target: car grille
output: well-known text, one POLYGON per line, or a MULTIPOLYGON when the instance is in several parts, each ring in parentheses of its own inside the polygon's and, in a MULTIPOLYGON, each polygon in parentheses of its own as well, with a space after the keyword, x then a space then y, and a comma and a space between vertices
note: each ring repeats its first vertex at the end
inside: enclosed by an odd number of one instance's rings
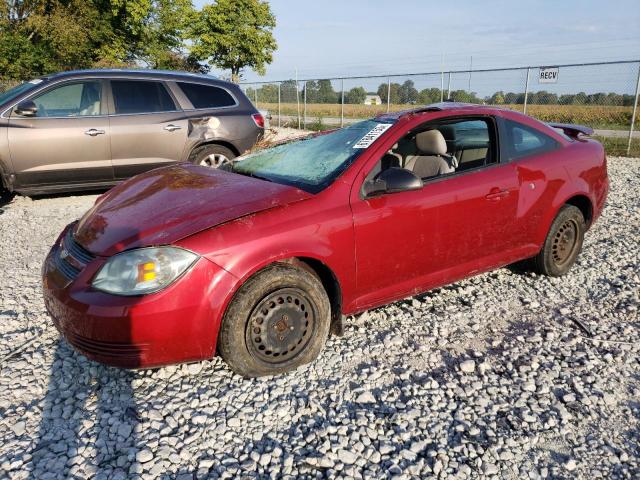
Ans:
POLYGON ((71 280, 75 279, 78 275, 91 261, 95 259, 95 256, 82 247, 73 239, 72 228, 69 228, 62 240, 57 253, 54 258, 57 269, 66 277, 71 280))
POLYGON ((99 356, 119 357, 123 359, 138 360, 144 356, 150 346, 145 343, 128 343, 108 342, 91 339, 85 337, 69 331, 65 331, 64 335, 67 341, 78 350, 91 354, 99 356))

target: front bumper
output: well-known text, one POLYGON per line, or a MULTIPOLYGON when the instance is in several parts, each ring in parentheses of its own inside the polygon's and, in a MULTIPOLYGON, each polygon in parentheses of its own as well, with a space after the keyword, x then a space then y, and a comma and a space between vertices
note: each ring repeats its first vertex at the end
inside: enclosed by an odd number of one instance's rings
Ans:
POLYGON ((45 305, 56 327, 67 341, 77 350, 93 360, 109 365, 127 368, 143 368, 210 358, 214 355, 217 336, 228 293, 233 287, 235 277, 205 258, 200 258, 188 272, 164 290, 154 294, 131 297, 118 296, 94 290, 91 286, 92 279, 107 259, 98 256, 79 269, 75 279, 60 259, 65 231, 52 248, 44 263, 42 274, 45 305))

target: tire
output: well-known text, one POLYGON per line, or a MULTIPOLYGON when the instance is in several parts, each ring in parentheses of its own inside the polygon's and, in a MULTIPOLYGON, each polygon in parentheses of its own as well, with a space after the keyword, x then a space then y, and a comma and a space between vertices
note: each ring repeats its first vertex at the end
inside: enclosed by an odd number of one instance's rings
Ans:
POLYGON ((193 150, 189 158, 190 162, 195 164, 213 168, 218 168, 222 165, 229 163, 232 159, 236 157, 235 153, 228 148, 217 144, 211 144, 198 147, 193 150))
POLYGON ((328 296, 317 276, 305 270, 286 264, 278 263, 266 268, 248 279, 235 295, 224 315, 218 339, 218 352, 233 371, 245 377, 255 377, 285 373, 316 359, 327 340, 331 321, 331 309, 328 296))
MULTIPOLYGON (((7 204, 11 202, 11 200, 15 197, 15 193, 8 190, 4 188, 4 187, 0 182, 0 208, 7 204)), ((0 211, 0 214, 4 212, 0 211)))
POLYGON ((564 205, 559 211, 550 228, 541 251, 532 260, 533 269, 539 273, 554 277, 558 277, 566 274, 576 261, 582 247, 586 226, 584 216, 578 208, 572 205, 564 205))

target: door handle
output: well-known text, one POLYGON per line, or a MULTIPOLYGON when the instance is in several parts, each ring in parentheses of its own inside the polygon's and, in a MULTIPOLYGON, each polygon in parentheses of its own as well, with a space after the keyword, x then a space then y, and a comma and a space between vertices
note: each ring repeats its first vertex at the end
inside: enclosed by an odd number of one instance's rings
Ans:
POLYGON ((506 197, 510 194, 508 190, 501 190, 497 188, 492 188, 494 189, 491 189, 490 193, 485 196, 486 199, 491 200, 498 200, 502 198, 506 197))
POLYGON ((104 130, 100 130, 93 128, 84 132, 85 135, 88 135, 94 137, 98 135, 106 134, 104 130))
POLYGON ((170 124, 166 126, 165 125, 164 129, 170 132, 177 131, 175 130, 180 130, 182 127, 176 125, 170 124))

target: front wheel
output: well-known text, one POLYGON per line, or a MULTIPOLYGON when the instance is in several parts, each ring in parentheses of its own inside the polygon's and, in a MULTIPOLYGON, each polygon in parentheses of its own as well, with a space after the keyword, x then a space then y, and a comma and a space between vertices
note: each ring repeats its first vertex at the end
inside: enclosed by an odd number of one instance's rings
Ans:
POLYGON ((316 359, 324 345, 329 334, 330 322, 330 302, 320 280, 310 272, 285 264, 275 264, 254 275, 236 293, 224 316, 218 340, 218 351, 233 371, 245 377, 254 377, 284 373, 316 359))
POLYGON ((572 205, 563 205, 552 224, 544 243, 542 250, 531 260, 535 270, 543 274, 556 277, 566 274, 575 262, 582 247, 586 227, 583 214, 578 208, 572 205))

